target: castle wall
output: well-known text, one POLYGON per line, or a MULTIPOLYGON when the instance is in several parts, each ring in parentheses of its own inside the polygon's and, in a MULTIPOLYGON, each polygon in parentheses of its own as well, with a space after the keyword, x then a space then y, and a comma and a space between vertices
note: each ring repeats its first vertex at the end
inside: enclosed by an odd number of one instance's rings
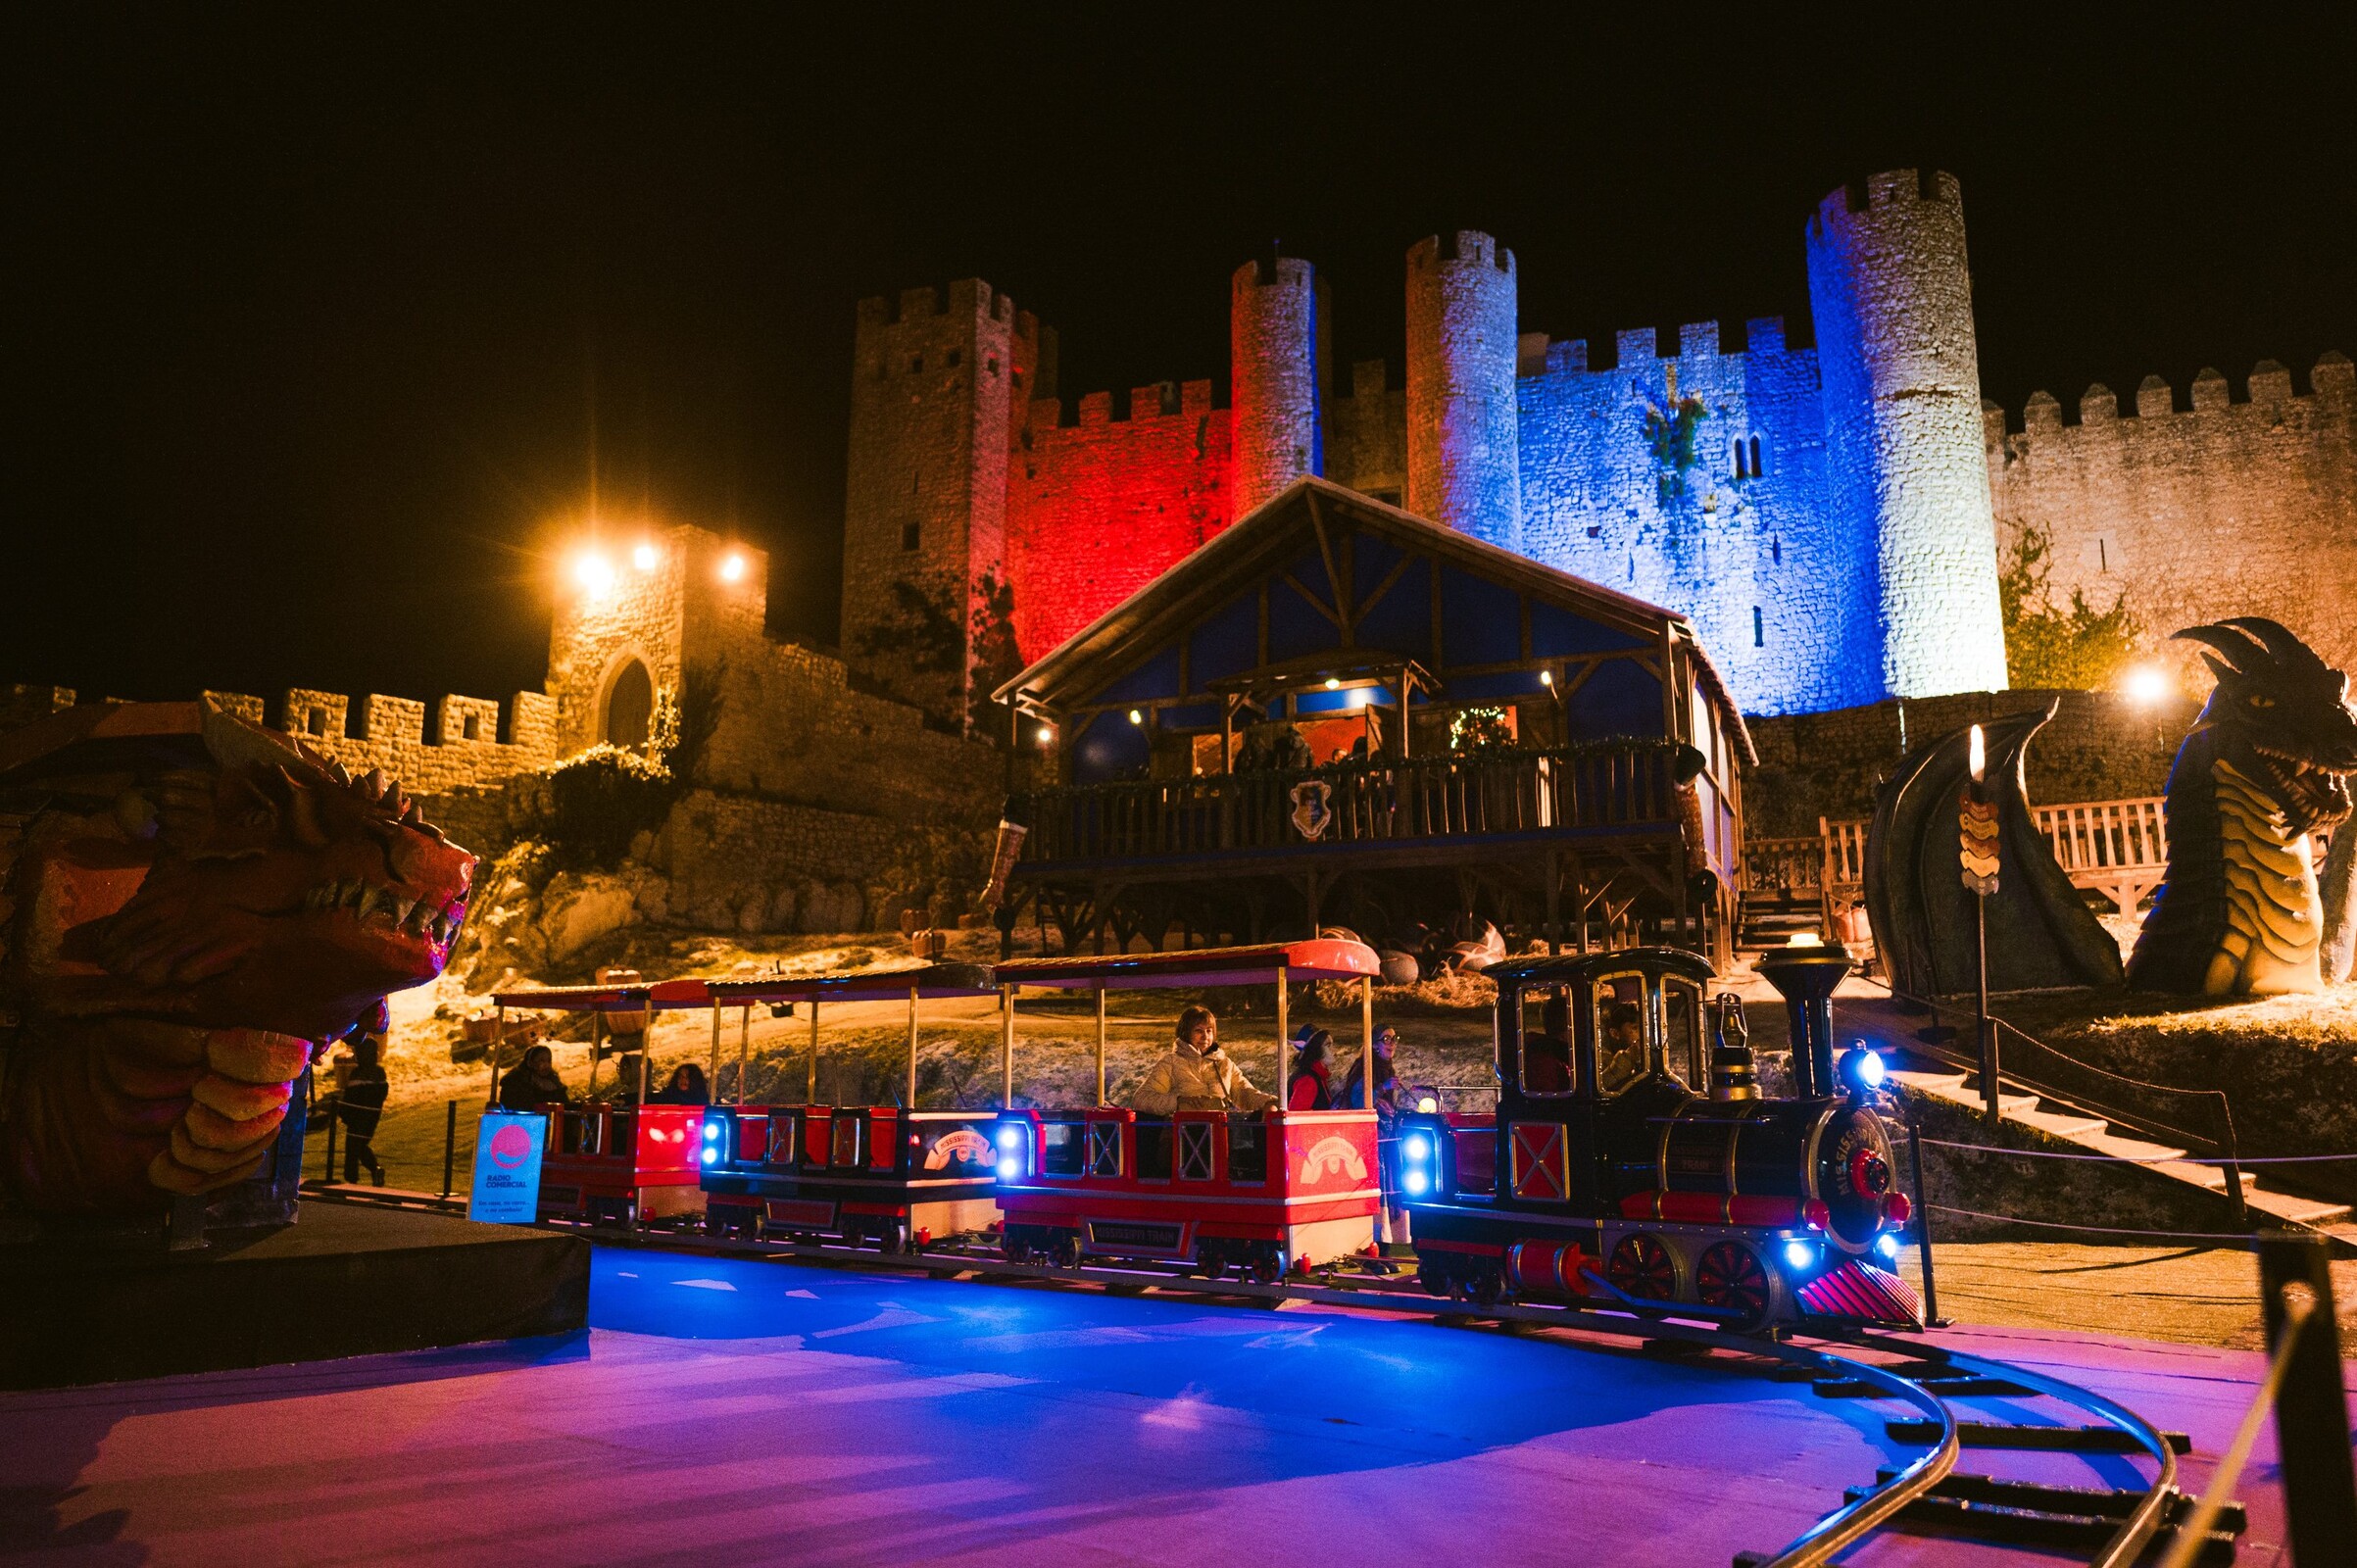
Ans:
MULTIPOLYGON (((2206 368, 2190 387, 2187 408, 2159 376, 2146 377, 2129 411, 2101 384, 2088 388, 2071 424, 2054 399, 2040 392, 2028 401, 2019 430, 2008 433, 2002 412, 1988 411, 1986 457, 1998 521, 2010 536, 2026 525, 2043 531, 2053 543, 2049 585, 2060 603, 2076 588, 2099 609, 2123 597, 2150 637, 2234 614, 2262 614, 2286 623, 2339 668, 2357 658, 2357 370, 2336 352, 2317 363, 2302 393, 2283 367, 2264 361, 2247 380, 2247 401, 2233 402, 2226 378, 2206 368)), ((2194 649, 2181 643, 2173 652, 2188 669, 2195 664, 2194 649)))
POLYGON ((493 700, 447 695, 434 706, 434 736, 426 736, 427 704, 410 699, 371 694, 355 701, 343 694, 298 688, 287 690, 273 714, 260 696, 211 691, 202 694, 229 712, 284 730, 356 775, 379 768, 412 795, 432 795, 466 786, 490 785, 548 764, 558 756, 554 700, 539 692, 516 692, 504 707, 493 700), (474 720, 475 735, 466 734, 467 719, 474 720))
POLYGON ((1514 254, 1484 233, 1463 231, 1420 241, 1407 252, 1406 304, 1407 511, 1504 548, 1521 549, 1517 421, 1517 291, 1514 254))
POLYGON ((1307 261, 1280 256, 1267 265, 1248 263, 1233 275, 1231 297, 1231 359, 1233 475, 1230 487, 1231 519, 1246 515, 1301 476, 1325 472, 1321 439, 1322 408, 1328 378, 1325 352, 1328 312, 1325 283, 1307 261))
POLYGON ((1994 527, 1982 438, 1977 356, 1959 186, 1947 173, 1905 170, 1878 174, 1825 199, 1807 226, 1807 261, 1827 433, 1828 501, 1862 538, 1871 528, 1878 558, 1879 595, 1870 600, 1880 640, 1881 690, 1904 697, 2003 689, 2007 677, 1996 578, 1994 527))
POLYGON ((962 727, 966 711, 971 623, 980 579, 1003 572, 1009 447, 1018 439, 1025 405, 1053 349, 1035 319, 978 279, 963 279, 942 290, 904 290, 896 311, 879 298, 859 302, 855 337, 843 571, 842 645, 857 668, 893 695, 914 703, 945 724, 962 727), (928 616, 946 629, 946 638, 921 634, 928 616))
POLYGON ((1230 412, 1213 408, 1209 381, 1141 387, 1131 393, 1129 417, 1114 419, 1111 393, 1094 393, 1079 400, 1077 424, 1062 424, 1059 401, 1037 401, 1010 471, 1007 513, 1008 564, 1014 585, 1016 637, 1025 662, 1042 657, 1225 527, 1232 519, 1233 440, 1230 412))
POLYGON ((1327 476, 1394 506, 1403 504, 1406 482, 1406 401, 1404 389, 1387 388, 1386 363, 1380 360, 1353 364, 1350 397, 1329 403, 1326 437, 1327 476))
POLYGON ((1788 347, 1780 318, 1750 321, 1744 350, 1723 353, 1715 321, 1684 326, 1676 354, 1660 356, 1651 328, 1620 332, 1612 368, 1592 368, 1585 342, 1526 343, 1526 372, 1518 381, 1523 552, 1542 563, 1688 614, 1744 712, 1775 713, 1845 706, 1882 695, 1870 647, 1858 658, 1873 588, 1872 536, 1862 540, 1825 505, 1824 447, 1815 352, 1788 347), (1665 408, 1673 376, 1681 394, 1700 397, 1706 412, 1694 434, 1694 465, 1682 472, 1658 459, 1645 431, 1648 408, 1665 408))

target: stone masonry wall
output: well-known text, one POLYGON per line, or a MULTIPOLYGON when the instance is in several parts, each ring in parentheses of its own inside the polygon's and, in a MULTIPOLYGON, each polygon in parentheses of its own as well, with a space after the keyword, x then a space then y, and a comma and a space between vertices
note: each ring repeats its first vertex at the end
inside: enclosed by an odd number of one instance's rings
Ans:
POLYGON ((1903 752, 1938 742, 1967 725, 2059 702, 2059 710, 2028 747, 2027 790, 2033 806, 2161 796, 2178 746, 2199 709, 2186 699, 2142 708, 2116 694, 2018 690, 1887 701, 1828 712, 1750 718, 1747 722, 1760 761, 1744 778, 1745 832, 1750 838, 1816 836, 1820 817, 1862 818, 1872 813, 1876 789, 1896 768, 1903 752))
POLYGON ((1064 424, 1058 400, 1036 401, 1010 471, 1007 530, 1018 646, 1026 662, 1041 658, 1221 530, 1231 521, 1232 425, 1230 411, 1214 408, 1208 380, 1174 385, 1165 382, 1132 391, 1128 418, 1114 419, 1111 393, 1094 393, 1079 399, 1077 424, 1064 424))
POLYGON ((2055 399, 2040 391, 2028 401, 2018 431, 2008 432, 2002 411, 1985 410, 1987 460, 1998 521, 2010 537, 2026 526, 2043 531, 2053 543, 2051 586, 2060 601, 2077 588, 2100 609, 2123 597, 2163 655, 2192 669, 2197 650, 2162 641, 2185 626, 2237 614, 2262 614, 2289 624, 2339 668, 2357 663, 2357 369, 2339 353, 2329 353, 2312 368, 2309 392, 2295 393, 2288 370, 2265 361, 2248 377, 2246 401, 2234 401, 2227 378, 2206 368, 2191 383, 2187 408, 2158 375, 2145 378, 2129 411, 2100 383, 2087 389, 2072 424, 2055 399))

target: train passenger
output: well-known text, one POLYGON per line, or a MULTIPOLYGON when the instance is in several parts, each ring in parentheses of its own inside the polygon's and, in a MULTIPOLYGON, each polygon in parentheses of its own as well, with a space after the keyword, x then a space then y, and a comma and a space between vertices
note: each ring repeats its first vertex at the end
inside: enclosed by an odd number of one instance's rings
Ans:
POLYGON ((501 1109, 513 1111, 536 1110, 547 1104, 567 1104, 571 1099, 554 1066, 552 1049, 543 1045, 530 1048, 519 1064, 501 1080, 498 1099, 501 1109))
POLYGON ((1207 1008, 1196 1004, 1181 1011, 1172 1052, 1154 1065, 1132 1096, 1129 1107, 1148 1114, 1168 1115, 1179 1110, 1236 1110, 1254 1113, 1276 1103, 1276 1097, 1256 1089, 1217 1045, 1215 1015, 1207 1008))
POLYGON ((1332 1035, 1325 1030, 1314 1030, 1299 1047, 1288 1082, 1288 1108, 1295 1110, 1325 1110, 1334 1108, 1336 1103, 1331 1082, 1332 1035))
POLYGON ((683 1105, 709 1105, 712 1100, 704 1069, 693 1063, 683 1063, 676 1067, 663 1088, 647 1096, 648 1103, 683 1105))
POLYGON ((1541 1032, 1537 1035, 1526 1035, 1523 1044, 1523 1076, 1525 1093, 1553 1094, 1566 1093, 1572 1088, 1568 1002, 1560 990, 1547 993, 1543 1004, 1541 1032))
POLYGON ((1601 1004, 1598 1045, 1598 1089, 1605 1094, 1614 1094, 1644 1078, 1647 1068, 1642 1010, 1637 1004, 1622 1000, 1601 1004))
MULTIPOLYGON (((1375 1034, 1373 1043, 1376 1109, 1381 1122, 1386 1125, 1404 1108, 1405 1087, 1397 1074, 1394 1059, 1398 1043, 1398 1031, 1387 1024, 1375 1034)), ((1342 1107, 1356 1109, 1366 1107, 1363 1063, 1353 1058, 1339 1102, 1342 1107)))

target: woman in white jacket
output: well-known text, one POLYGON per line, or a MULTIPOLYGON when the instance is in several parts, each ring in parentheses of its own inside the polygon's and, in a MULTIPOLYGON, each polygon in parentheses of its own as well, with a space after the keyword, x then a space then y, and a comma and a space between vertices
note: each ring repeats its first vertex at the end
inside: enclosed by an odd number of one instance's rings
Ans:
POLYGON ((1179 1110, 1236 1110, 1253 1114, 1277 1102, 1274 1096, 1258 1090, 1217 1045, 1215 1015, 1207 1008, 1198 1005, 1184 1008, 1177 1022, 1175 1043, 1171 1053, 1154 1065, 1131 1097, 1130 1107, 1145 1114, 1167 1115, 1179 1110))

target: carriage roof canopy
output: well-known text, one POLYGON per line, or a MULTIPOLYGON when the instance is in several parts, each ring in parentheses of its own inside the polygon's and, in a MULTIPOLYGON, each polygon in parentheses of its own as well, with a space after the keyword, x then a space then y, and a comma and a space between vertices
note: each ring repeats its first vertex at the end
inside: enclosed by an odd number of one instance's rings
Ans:
POLYGON ((1375 705, 1508 702, 1542 697, 1550 675, 1572 737, 1661 736, 1668 724, 1658 672, 1663 646, 1680 645, 1701 699, 1742 761, 1755 761, 1748 734, 1722 681, 1682 615, 1434 523, 1317 477, 1303 478, 1208 542, 994 693, 1020 711, 1065 724, 1064 746, 1123 753, 1144 741, 1143 729, 1216 730, 1229 704, 1264 709, 1289 698, 1296 714, 1375 705))

